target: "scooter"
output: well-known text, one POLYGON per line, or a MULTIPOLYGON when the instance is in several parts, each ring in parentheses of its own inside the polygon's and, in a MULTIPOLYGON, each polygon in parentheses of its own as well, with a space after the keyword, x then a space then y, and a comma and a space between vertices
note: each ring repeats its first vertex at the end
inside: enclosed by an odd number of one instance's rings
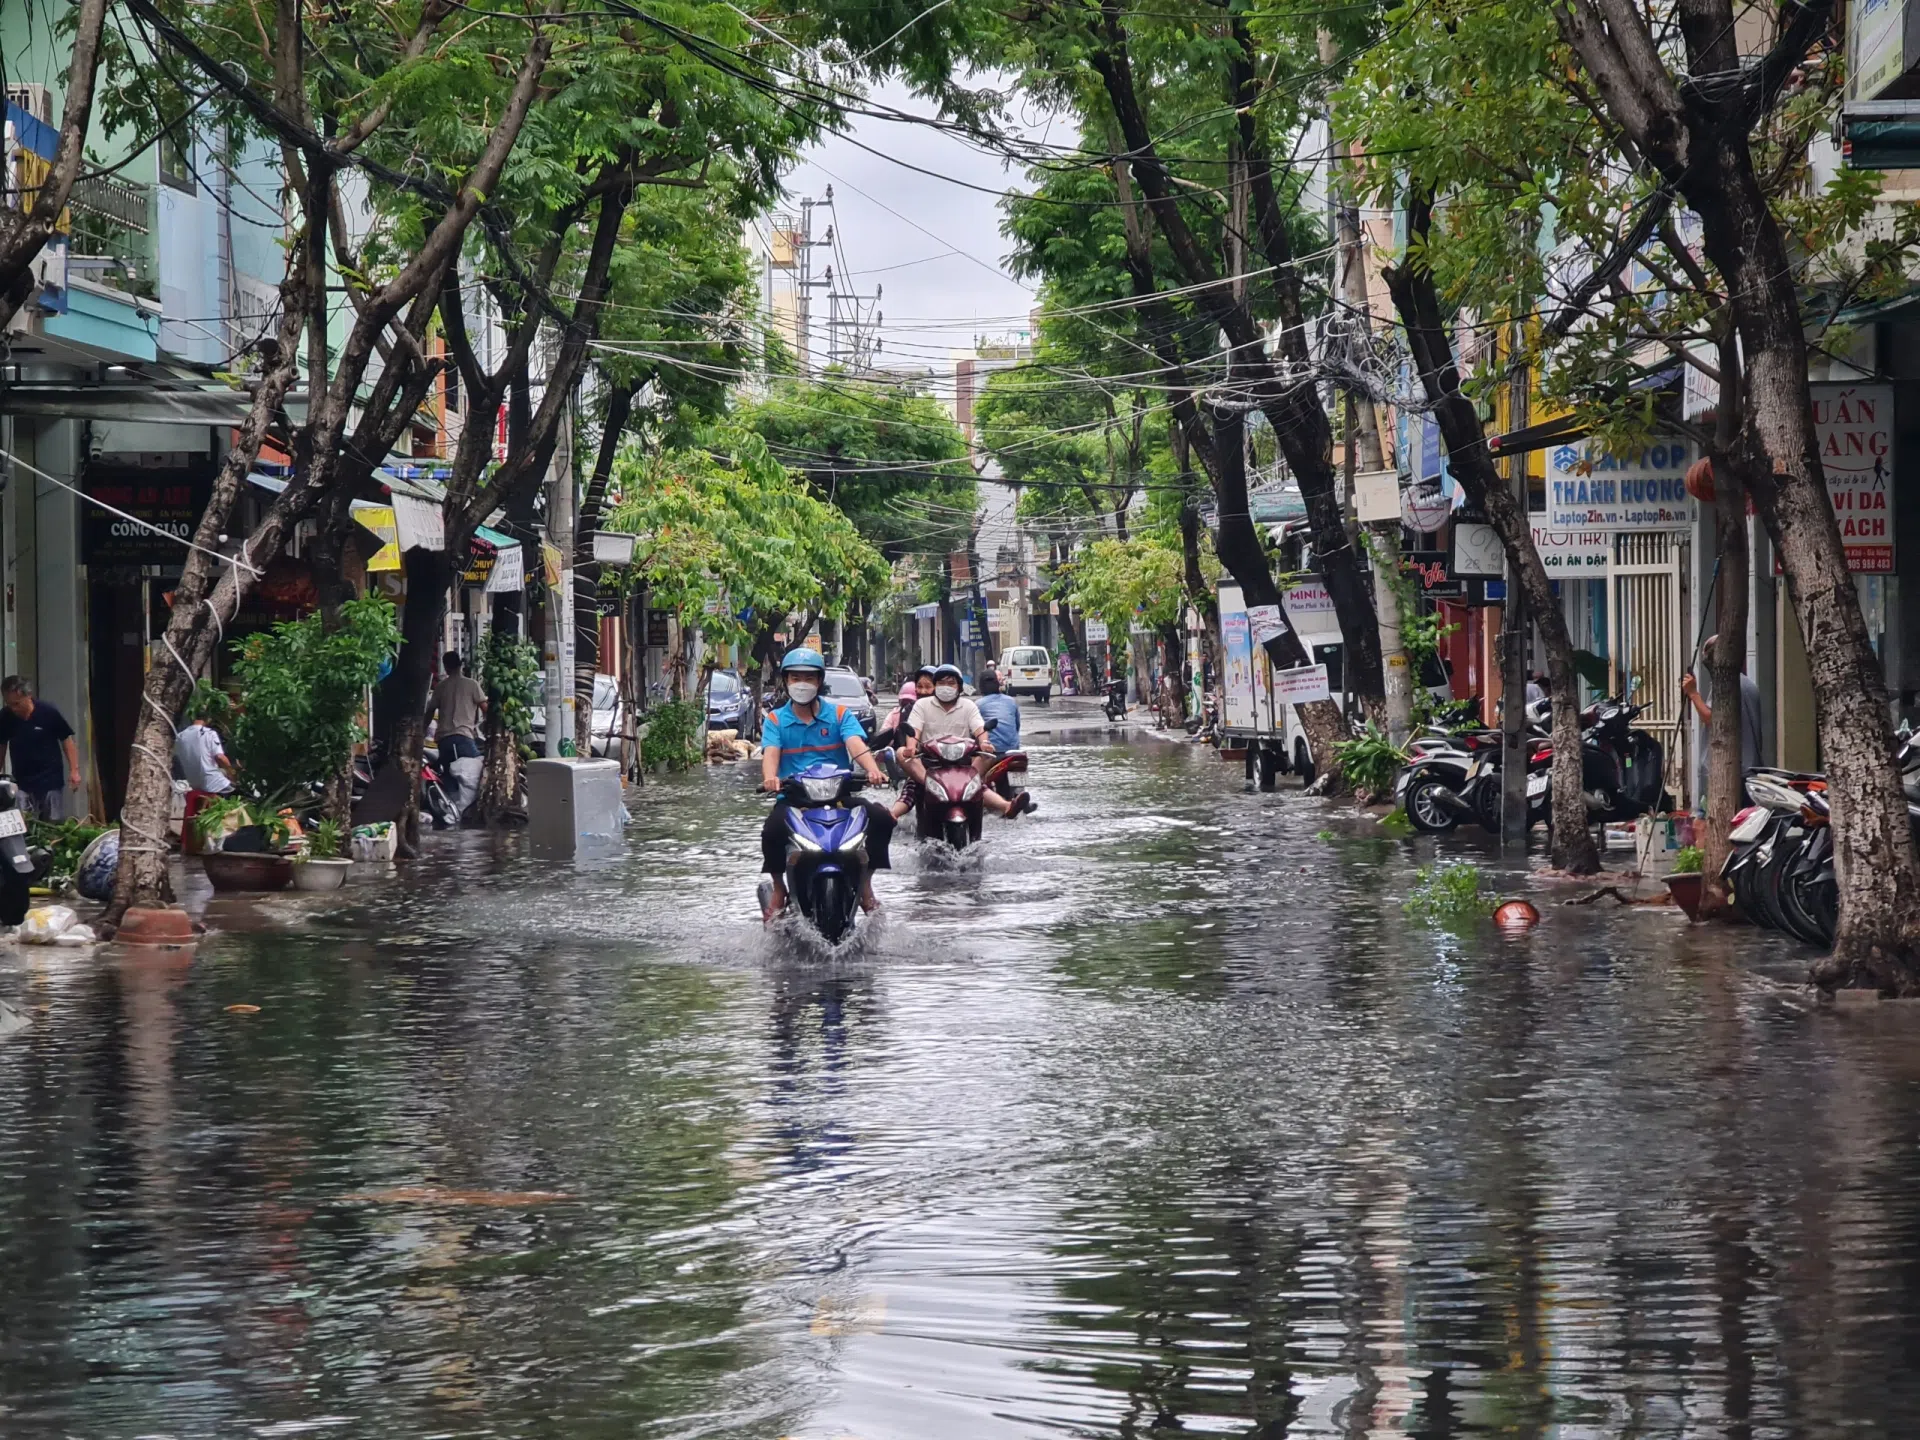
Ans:
MULTIPOLYGON (((782 784, 780 795, 788 804, 784 814, 787 827, 786 887, 793 904, 826 942, 837 943, 854 929, 859 912, 862 883, 867 866, 866 843, 869 810, 854 797, 866 780, 855 771, 818 762, 798 772, 782 784)), ((763 910, 771 900, 771 880, 762 880, 760 897, 763 910)))
POLYGON ((972 738, 945 738, 924 741, 920 754, 926 777, 915 809, 918 838, 943 840, 958 851, 982 837, 984 780, 973 763, 981 748, 972 738))
POLYGON ((0 778, 0 925, 17 926, 25 919, 31 904, 30 890, 38 868, 34 851, 27 843, 28 815, 20 803, 20 792, 12 780, 0 778))
MULTIPOLYGON (((1588 822, 1626 822, 1657 808, 1672 808, 1663 789, 1664 749, 1652 735, 1630 724, 1647 707, 1606 699, 1587 707, 1581 714, 1583 797, 1588 822)), ((1530 756, 1527 789, 1530 825, 1550 820, 1553 747, 1550 739, 1536 744, 1530 756)))
POLYGON ((1127 682, 1123 679, 1115 679, 1108 682, 1106 689, 1106 697, 1103 708, 1106 716, 1110 722, 1117 723, 1126 716, 1126 690, 1127 682))

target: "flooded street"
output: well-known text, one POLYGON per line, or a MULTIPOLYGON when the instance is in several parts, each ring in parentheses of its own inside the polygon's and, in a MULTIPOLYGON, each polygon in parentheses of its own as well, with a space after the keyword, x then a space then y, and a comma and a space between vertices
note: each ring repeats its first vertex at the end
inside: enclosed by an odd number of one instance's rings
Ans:
MULTIPOLYGON (((1560 906, 1567 891, 1506 874, 1546 915, 1530 936, 1440 933, 1406 919, 1399 902, 1436 849, 1296 792, 1253 796, 1211 750, 1091 731, 1031 736, 1038 816, 989 827, 990 843, 963 867, 935 867, 901 843, 882 921, 851 954, 823 965, 763 936, 752 901, 762 807, 742 766, 666 778, 643 791, 624 859, 578 869, 528 861, 519 837, 447 836, 405 880, 357 887, 345 908, 291 895, 262 903, 265 928, 213 935, 190 961, 0 950, 0 995, 35 1021, 0 1044, 0 1436, 115 1440, 167 1436, 696 1436, 884 1440, 1043 1436, 1798 1436, 1907 1434, 1920 1400, 1920 1012, 1819 1010, 1795 987, 1805 954, 1761 933, 1689 930, 1674 911, 1560 906)), ((1443 851, 1495 860, 1464 834, 1443 851)))

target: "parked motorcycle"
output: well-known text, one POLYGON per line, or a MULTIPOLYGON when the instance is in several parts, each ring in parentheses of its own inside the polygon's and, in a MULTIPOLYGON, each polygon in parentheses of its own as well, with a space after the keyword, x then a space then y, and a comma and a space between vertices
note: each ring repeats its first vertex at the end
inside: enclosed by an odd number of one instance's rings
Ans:
MULTIPOLYGON (((1671 808, 1671 798, 1663 788, 1664 748, 1651 734, 1631 724, 1647 707, 1609 698, 1589 706, 1581 713, 1583 798, 1589 823, 1629 821, 1656 809, 1671 808)), ((1536 744, 1530 756, 1527 789, 1530 825, 1550 821, 1553 748, 1550 738, 1536 744)))
MULTIPOLYGON (((779 795, 788 802, 784 815, 788 831, 786 885, 793 904, 826 942, 837 943, 853 930, 858 917, 863 878, 867 867, 866 844, 868 809, 855 798, 866 781, 857 771, 817 762, 785 780, 779 795)), ((761 881, 761 901, 763 910, 770 900, 771 880, 761 881)))
MULTIPOLYGON (((1413 757, 1396 794, 1415 828, 1441 834, 1464 820, 1473 820, 1492 833, 1499 833, 1502 801, 1503 735, 1498 729, 1475 729, 1452 733, 1431 726, 1425 737, 1417 737, 1410 745, 1413 757)), ((1535 701, 1526 708, 1530 736, 1539 741, 1548 735, 1549 712, 1546 701, 1535 701)))
POLYGON ((1127 682, 1123 679, 1115 679, 1107 682, 1105 702, 1103 706, 1104 712, 1109 721, 1116 723, 1126 716, 1126 694, 1127 682))
POLYGON ((25 919, 31 904, 31 886, 44 864, 45 851, 37 851, 27 843, 29 813, 21 805, 19 788, 9 779, 0 778, 0 925, 17 926, 25 919))

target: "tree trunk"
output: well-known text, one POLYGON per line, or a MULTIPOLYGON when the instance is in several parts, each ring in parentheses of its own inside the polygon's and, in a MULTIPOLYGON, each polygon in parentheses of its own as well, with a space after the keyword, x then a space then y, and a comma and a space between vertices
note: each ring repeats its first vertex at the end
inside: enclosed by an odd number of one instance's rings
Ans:
MULTIPOLYGON (((1593 874, 1602 868, 1585 808, 1578 684, 1565 617, 1534 544, 1530 518, 1512 489, 1494 469, 1477 411, 1463 393, 1432 273, 1403 262, 1384 272, 1416 367, 1448 448, 1454 476, 1500 535, 1511 575, 1518 580, 1546 651, 1552 690, 1553 767, 1550 854, 1554 867, 1575 875, 1593 874)), ((1409 240, 1424 239, 1430 218, 1430 203, 1418 193, 1408 199, 1409 240)))
POLYGON ((618 445, 630 416, 637 387, 630 381, 616 385, 608 396, 607 411, 594 464, 575 523, 574 563, 576 608, 575 648, 576 747, 580 755, 590 755, 593 689, 600 665, 599 647, 601 564, 595 559, 593 537, 599 527, 618 445))
POLYGON ((1702 800, 1705 822, 1699 914, 1708 917, 1722 916, 1734 907, 1721 873, 1729 854, 1731 820, 1745 801, 1742 762, 1744 743, 1740 680, 1747 666, 1750 557, 1748 547, 1747 455, 1739 452, 1746 441, 1737 349, 1728 338, 1719 345, 1717 357, 1721 378, 1715 452, 1712 457, 1718 561, 1716 612, 1717 640, 1708 667, 1712 709, 1707 732, 1708 759, 1706 793, 1702 800))
POLYGON ((168 829, 171 818, 173 722, 211 660, 220 635, 244 594, 243 570, 229 563, 226 578, 235 582, 223 587, 215 577, 215 558, 234 506, 270 424, 294 378, 299 338, 306 314, 306 266, 297 263, 281 287, 282 317, 271 362, 261 373, 254 401, 218 474, 175 589, 162 649, 165 659, 151 667, 145 680, 121 816, 121 858, 113 894, 102 927, 115 928, 128 907, 165 905, 173 900, 168 869, 168 829))
POLYGON ((408 594, 402 620, 402 643, 389 688, 397 715, 389 763, 400 765, 407 782, 401 810, 396 817, 402 854, 410 858, 418 853, 420 833, 420 778, 425 746, 425 710, 431 688, 434 662, 441 640, 453 571, 447 552, 415 547, 402 552, 408 594))
POLYGON ((1892 761, 1895 746, 1884 676, 1872 647, 1829 498, 1813 426, 1805 343, 1790 257, 1758 182, 1743 138, 1715 153, 1717 182, 1686 191, 1702 220, 1707 253, 1726 278, 1743 346, 1747 424, 1771 467, 1756 467, 1749 481, 1781 561, 1805 643, 1831 811, 1840 916, 1835 952, 1811 971, 1817 986, 1870 988, 1897 995, 1920 995, 1920 878, 1904 795, 1892 761))
MULTIPOLYGON (((1217 466, 1216 491, 1220 514, 1216 550, 1223 565, 1241 587, 1247 606, 1271 606, 1285 610, 1256 526, 1250 518, 1244 462, 1243 412, 1225 407, 1214 412, 1214 450, 1217 466)), ((1316 770, 1324 777, 1326 794, 1345 790, 1335 747, 1351 735, 1338 705, 1328 699, 1295 707, 1309 743, 1316 770)), ((1289 628, 1263 645, 1275 668, 1291 668, 1312 661, 1296 633, 1289 628)))
POLYGON ((1805 644, 1828 783, 1840 914, 1835 952, 1810 973, 1817 986, 1870 988, 1897 995, 1920 995, 1920 875, 1901 786, 1891 761, 1893 737, 1884 678, 1872 649, 1831 506, 1812 422, 1805 335, 1794 262, 1754 165, 1749 133, 1830 19, 1831 5, 1823 0, 1785 10, 1782 31, 1756 68, 1746 67, 1735 40, 1733 10, 1726 0, 1683 0, 1676 12, 1686 44, 1687 85, 1683 93, 1642 15, 1618 5, 1564 0, 1553 11, 1558 28, 1593 80, 1608 115, 1699 216, 1705 252, 1724 280, 1741 345, 1750 451, 1766 459, 1746 477, 1757 508, 1776 547, 1805 644))

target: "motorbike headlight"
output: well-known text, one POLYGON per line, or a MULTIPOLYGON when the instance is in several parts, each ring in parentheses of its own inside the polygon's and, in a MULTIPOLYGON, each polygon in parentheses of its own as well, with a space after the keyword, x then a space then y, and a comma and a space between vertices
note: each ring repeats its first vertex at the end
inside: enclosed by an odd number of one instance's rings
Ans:
POLYGON ((961 796, 962 800, 970 799, 980 792, 982 787, 980 779, 976 776, 968 780, 961 796))
POLYGON ((816 841, 796 830, 790 830, 788 836, 789 846, 789 852, 807 853, 808 852, 819 853, 822 848, 816 841))

